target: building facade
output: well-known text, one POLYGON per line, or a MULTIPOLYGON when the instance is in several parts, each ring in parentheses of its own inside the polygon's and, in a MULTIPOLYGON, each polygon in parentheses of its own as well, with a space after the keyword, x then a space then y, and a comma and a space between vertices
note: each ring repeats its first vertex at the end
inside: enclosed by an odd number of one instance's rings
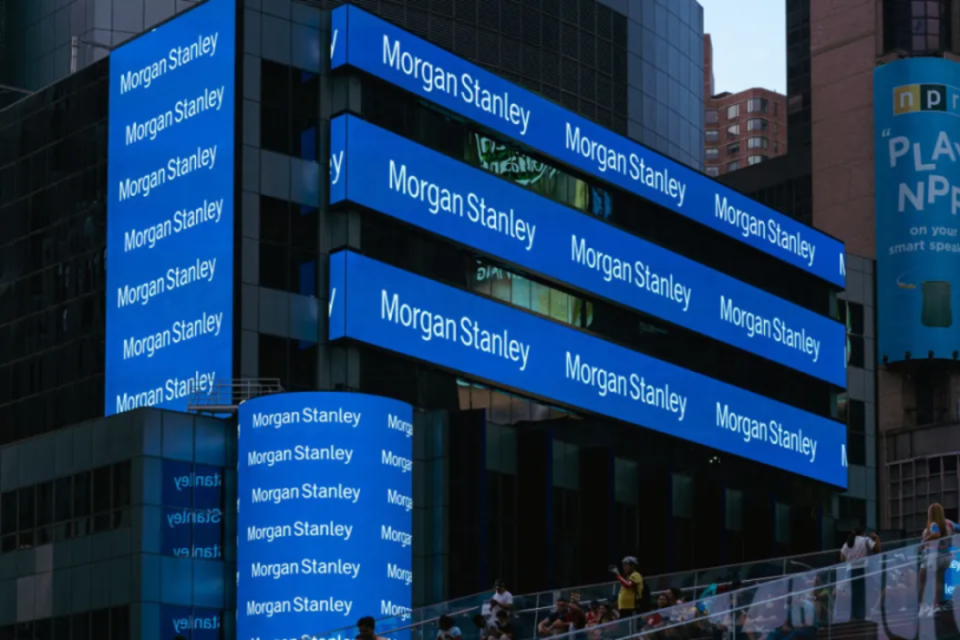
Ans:
POLYGON ((714 82, 712 41, 709 34, 704 36, 705 160, 705 173, 714 177, 764 162, 787 153, 786 97, 776 92, 762 88, 752 88, 735 93, 715 91, 714 82))
MULTIPOLYGON (((702 95, 697 80, 703 73, 703 12, 696 0, 626 2, 622 0, 590 0, 582 3, 547 0, 515 4, 498 2, 481 6, 474 0, 449 0, 435 4, 404 0, 354 0, 354 4, 536 92, 694 168, 702 166, 702 95)), ((197 4, 187 0, 137 0, 115 4, 109 0, 73 0, 67 3, 38 3, 25 0, 2 0, 0 10, 0 84, 34 91, 66 77, 72 71, 108 56, 112 49, 197 4)), ((262 2, 263 12, 282 18, 291 16, 291 0, 262 2)), ((311 5, 328 10, 343 4, 343 0, 318 0, 311 5)), ((265 21, 263 39, 272 42, 271 21, 265 21)), ((247 0, 244 4, 253 11, 261 11, 261 2, 247 0)), ((0 99, 17 97, 0 91, 0 99)))
MULTIPOLYGON (((819 322, 836 317, 838 285, 774 256, 599 175, 597 169, 558 159, 442 103, 347 62, 331 72, 332 12, 309 3, 249 3, 238 12, 235 168, 233 376, 278 379, 286 390, 353 390, 400 399, 415 406, 414 470, 415 604, 487 589, 494 578, 505 578, 515 592, 600 581, 612 559, 640 553, 650 574, 820 549, 832 544, 832 506, 846 473, 833 484, 745 457, 712 447, 576 401, 459 367, 347 335, 331 340, 331 258, 349 251, 508 317, 608 349, 702 379, 823 427, 831 444, 842 441, 843 382, 815 375, 688 327, 681 315, 670 321, 476 246, 474 237, 457 240, 346 196, 331 206, 335 123, 354 118, 400 146, 411 146, 514 197, 537 199, 539 207, 670 255, 681 267, 750 288, 753 296, 819 322)), ((178 619, 207 620, 207 610, 227 612, 208 624, 228 627, 232 607, 232 469, 236 464, 234 422, 145 408, 104 419, 107 335, 104 314, 116 294, 107 291, 109 60, 102 60, 0 113, 2 155, 0 223, 10 230, 2 247, 4 324, 1 375, 14 391, 0 403, 4 424, 22 425, 4 433, 0 492, 28 490, 57 479, 92 468, 94 491, 118 472, 97 469, 129 463, 131 494, 103 506, 119 520, 92 517, 94 535, 125 536, 130 542, 98 543, 98 561, 131 569, 131 592, 102 594, 101 566, 77 571, 76 589, 97 589, 89 604, 80 597, 33 606, 61 583, 17 559, 18 575, 40 586, 15 592, 15 610, 0 625, 48 620, 69 606, 71 615, 93 614, 115 606, 119 629, 126 614, 133 636, 166 637, 178 619), (112 443, 117 429, 128 435, 81 465, 30 465, 37 453, 70 441, 112 443), (221 510, 219 527, 156 538, 184 510, 221 510), (166 498, 171 478, 221 475, 222 492, 166 498)), ((658 34, 700 29, 700 7, 641 2, 639 15, 581 2, 576 17, 548 1, 515 20, 513 3, 503 3, 494 26, 469 2, 432 12, 382 1, 374 9, 420 47, 438 42, 450 62, 467 68, 491 83, 513 80, 554 101, 539 102, 564 114, 600 136, 637 133, 635 121, 659 135, 677 130, 677 139, 658 146, 699 171, 702 119, 700 33, 688 37, 691 87, 683 95, 668 82, 682 50, 653 48, 652 58, 630 53, 659 41, 650 36, 631 46, 630 32, 646 34, 645 10, 658 34), (628 80, 624 105, 599 89, 605 77, 615 86, 619 57, 640 84, 628 80), (553 73, 548 53, 575 43, 582 57, 553 73), (530 25, 516 71, 511 28, 530 25), (651 121, 630 106, 646 103, 646 79, 655 77, 651 121), (682 116, 685 98, 696 98, 694 118, 674 126, 669 104, 682 116)), ((58 541, 55 517, 52 538, 17 536, 16 555, 45 558, 58 541)), ((16 533, 46 528, 15 492, 16 533)), ((656 164, 670 162, 624 137, 610 137, 656 164)), ((671 162, 674 180, 708 180, 671 162)), ((727 191, 745 210, 761 206, 727 191)), ((6 497, 0 494, 0 532, 4 528, 6 497)), ((838 246, 823 235, 811 235, 824 246, 838 246)), ((86 519, 83 505, 68 517, 86 519)))

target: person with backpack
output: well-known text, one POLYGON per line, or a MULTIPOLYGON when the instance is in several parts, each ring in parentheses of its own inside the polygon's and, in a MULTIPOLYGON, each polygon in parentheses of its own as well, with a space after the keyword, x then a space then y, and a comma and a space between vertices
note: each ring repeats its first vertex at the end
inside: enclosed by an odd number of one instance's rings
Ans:
POLYGON ((627 618, 649 610, 648 594, 644 584, 642 575, 638 572, 638 560, 632 556, 626 556, 622 562, 622 571, 612 564, 609 570, 615 575, 617 582, 621 585, 618 597, 618 608, 621 618, 627 618))

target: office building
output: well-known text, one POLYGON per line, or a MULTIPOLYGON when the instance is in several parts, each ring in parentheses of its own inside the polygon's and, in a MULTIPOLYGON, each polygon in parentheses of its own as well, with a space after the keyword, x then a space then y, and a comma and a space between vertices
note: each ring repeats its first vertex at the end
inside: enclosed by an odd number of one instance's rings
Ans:
POLYGON ((882 526, 915 535, 925 528, 927 504, 940 501, 951 519, 958 514, 956 468, 958 405, 955 331, 945 316, 954 306, 949 291, 955 267, 948 265, 950 245, 942 253, 931 238, 928 252, 925 243, 911 244, 941 224, 954 229, 951 211, 931 192, 927 207, 906 199, 900 206, 895 198, 906 198, 933 166, 946 168, 950 161, 930 155, 935 139, 951 119, 924 111, 931 103, 909 102, 903 91, 920 77, 933 88, 944 83, 956 87, 957 7, 955 2, 913 3, 891 0, 881 3, 843 2, 829 8, 810 3, 811 60, 814 223, 845 240, 850 251, 876 260, 877 402, 879 501, 882 526), (897 149, 912 138, 926 165, 897 161, 897 149), (900 246, 919 250, 901 253, 900 246))
POLYGON ((705 173, 714 177, 764 162, 787 153, 786 96, 764 88, 752 88, 734 93, 726 91, 717 92, 714 83, 712 38, 707 33, 704 37, 705 159, 705 173))
MULTIPOLYGON (((413 407, 413 605, 484 589, 498 576, 520 591, 603 580, 610 560, 640 552, 649 574, 817 549, 830 544, 832 501, 847 483, 845 431, 834 418, 845 381, 842 326, 832 319, 846 279, 842 244, 708 179, 680 152, 673 161, 631 139, 630 94, 623 120, 613 99, 606 122, 597 88, 570 110, 574 84, 535 68, 518 80, 542 83, 535 93, 457 53, 473 39, 461 28, 449 48, 432 44, 458 22, 407 7, 395 26, 357 5, 328 10, 295 1, 286 13, 210 0, 0 114, 2 221, 10 239, 2 248, 4 328, 12 327, 0 374, 22 386, 2 403, 3 421, 18 424, 0 456, 0 557, 0 624, 55 625, 62 617, 102 611, 137 638, 169 637, 187 619, 193 632, 232 633, 236 567, 237 418, 225 416, 237 379, 261 380, 248 392, 334 390, 387 396, 413 407), (642 265, 619 260, 620 253, 647 256, 642 265), (130 496, 115 494, 129 473, 130 496), (719 320, 717 295, 730 301, 719 320)), ((536 23, 545 52, 574 36, 595 69, 607 68, 594 54, 610 50, 630 61, 630 46, 612 47, 629 19, 600 5, 582 31, 544 2, 536 23)), ((652 3, 654 20, 698 30, 700 16, 652 3)), ((666 144, 699 155, 699 124, 693 141, 666 144)))

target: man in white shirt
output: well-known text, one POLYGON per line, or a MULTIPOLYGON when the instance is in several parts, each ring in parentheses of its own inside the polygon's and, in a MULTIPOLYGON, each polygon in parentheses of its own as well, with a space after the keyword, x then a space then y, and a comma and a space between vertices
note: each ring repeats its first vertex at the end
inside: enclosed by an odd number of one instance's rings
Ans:
POLYGON ((862 529, 857 529, 849 535, 844 545, 841 550, 841 560, 847 562, 851 563, 853 567, 862 568, 865 566, 864 558, 875 551, 879 551, 880 541, 876 533, 871 532, 868 537, 864 535, 862 529))
POLYGON ((494 584, 495 592, 489 602, 489 615, 491 620, 497 620, 497 611, 504 610, 510 616, 512 616, 513 604, 513 595, 506 589, 504 581, 498 579, 494 584))
POLYGON ((851 620, 863 620, 866 612, 864 573, 864 569, 866 565, 866 559, 869 554, 880 550, 880 540, 876 533, 870 533, 869 537, 865 536, 862 528, 858 528, 849 534, 845 543, 840 552, 841 560, 850 563, 851 575, 851 620))

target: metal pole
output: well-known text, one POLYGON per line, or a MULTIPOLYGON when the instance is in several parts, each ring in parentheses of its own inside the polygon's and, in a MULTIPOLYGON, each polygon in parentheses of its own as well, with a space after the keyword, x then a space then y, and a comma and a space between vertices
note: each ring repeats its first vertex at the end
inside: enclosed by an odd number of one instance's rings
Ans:
POLYGON ((70 68, 71 75, 77 71, 78 59, 79 39, 76 35, 71 37, 70 68))

